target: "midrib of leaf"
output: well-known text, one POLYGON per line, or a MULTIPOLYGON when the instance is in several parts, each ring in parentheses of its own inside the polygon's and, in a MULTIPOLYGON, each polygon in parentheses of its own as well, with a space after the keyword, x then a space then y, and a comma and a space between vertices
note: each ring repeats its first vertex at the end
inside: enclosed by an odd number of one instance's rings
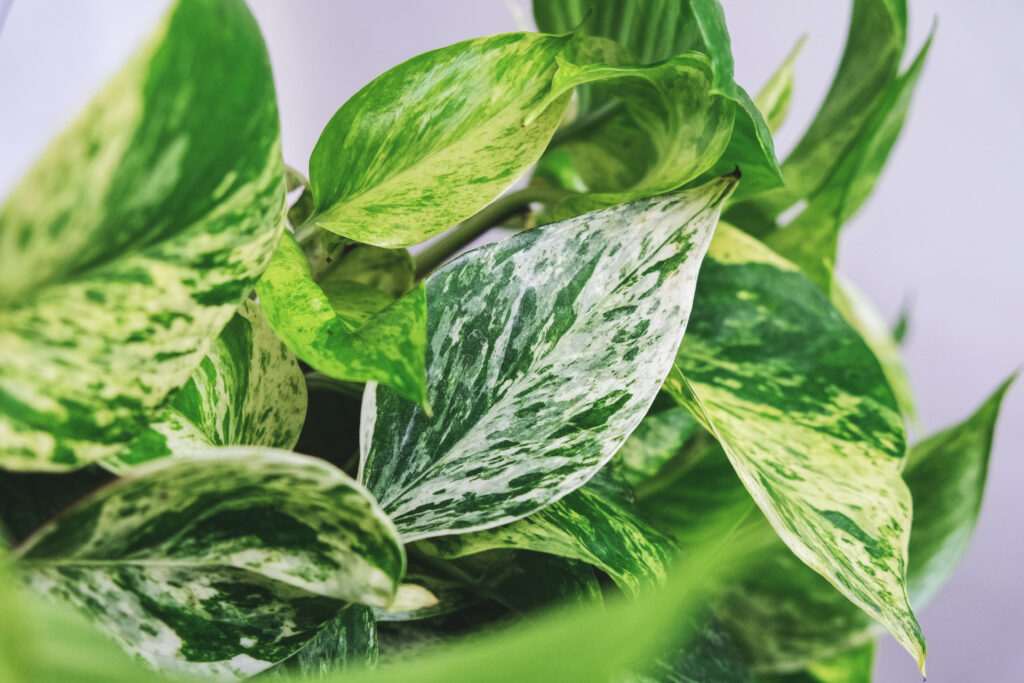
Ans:
MULTIPOLYGON (((481 423, 477 422, 439 459, 426 468, 405 487, 397 490, 391 499, 397 499, 415 489, 432 474, 449 460, 461 455, 460 446, 471 437, 481 428, 481 423)), ((402 537, 405 542, 454 533, 468 533, 485 530, 527 517, 531 512, 516 517, 454 530, 440 530, 415 534, 403 534, 402 537)), ((645 259, 639 263, 630 271, 619 278, 619 284, 594 301, 593 305, 580 313, 569 329, 575 328, 588 312, 596 308, 620 289, 634 275, 652 259, 645 259)), ((688 219, 672 234, 650 251, 651 256, 658 255, 664 247, 674 240, 678 233, 695 220, 702 217, 707 208, 716 204, 720 199, 720 195, 716 195, 688 219)), ((510 382, 492 407, 501 406, 512 389, 531 375, 526 370, 510 382)), ((567 330, 551 347, 547 355, 552 355, 569 335, 567 330)), ((550 502, 554 503, 573 491, 564 491, 553 497, 550 502)), ((359 482, 363 480, 363 462, 360 462, 359 482)), ((528 367, 528 371, 537 366, 539 362, 535 359, 528 367)), ((728 192, 732 190, 731 186, 724 191, 728 192)))

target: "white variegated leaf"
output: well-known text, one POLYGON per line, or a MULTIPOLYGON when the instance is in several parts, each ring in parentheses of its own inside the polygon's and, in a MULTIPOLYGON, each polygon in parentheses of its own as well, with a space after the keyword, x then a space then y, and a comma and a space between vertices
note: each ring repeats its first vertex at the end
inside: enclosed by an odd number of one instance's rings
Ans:
POLYGON ((404 568, 404 553, 392 524, 366 491, 334 466, 317 459, 268 448, 233 447, 162 459, 130 469, 123 478, 101 489, 50 522, 15 550, 32 587, 71 603, 127 649, 166 671, 223 676, 252 675, 291 655, 350 600, 384 607, 391 602, 404 568))
POLYGON ((363 405, 360 476, 408 540, 488 528, 520 519, 582 486, 611 457, 649 408, 670 365, 688 318, 696 274, 722 205, 737 181, 729 176, 696 189, 630 203, 529 231, 469 253, 436 271, 427 281, 428 302, 427 387, 437 416, 432 418, 385 387, 368 386, 363 405))
POLYGON ((277 111, 269 62, 257 25, 241 0, 194 0, 177 4, 156 33, 67 130, 56 139, 0 209, 0 466, 10 469, 65 470, 118 453, 159 416, 170 393, 184 384, 267 264, 282 229, 285 198, 277 111))

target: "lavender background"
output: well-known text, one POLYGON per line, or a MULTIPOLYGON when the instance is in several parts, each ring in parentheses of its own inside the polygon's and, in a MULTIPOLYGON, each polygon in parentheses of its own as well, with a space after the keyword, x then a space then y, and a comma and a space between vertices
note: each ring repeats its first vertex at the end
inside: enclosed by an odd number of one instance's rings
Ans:
MULTIPOLYGON (((1024 240, 1019 218, 1024 140, 1024 63, 1019 52, 1024 36, 1024 4, 1017 0, 911 0, 911 53, 922 43, 935 16, 939 17, 938 34, 902 137, 874 195, 846 229, 840 247, 840 269, 870 295, 891 320, 907 296, 914 301, 906 359, 922 417, 922 433, 928 433, 967 416, 1024 359, 1024 275, 1021 264, 1024 240)), ((322 126, 347 97, 380 72, 417 53, 475 36, 533 27, 527 0, 378 0, 374 2, 250 0, 267 39, 277 79, 287 161, 302 169, 322 126)), ((2 25, 6 0, 0 0, 0 196, 5 196, 46 143, 131 52, 164 10, 165 0, 17 0, 2 25)), ((1008 396, 997 434, 986 504, 967 557, 947 586, 920 616, 929 643, 929 683, 1024 681, 1024 587, 1022 583, 1024 463, 1017 452, 1024 436, 1024 390, 1017 386, 1008 396)), ((738 81, 754 93, 803 33, 809 36, 796 68, 796 87, 789 121, 776 138, 781 157, 790 149, 820 103, 838 61, 846 31, 849 2, 724 0, 735 52, 738 81)), ((920 680, 912 660, 886 637, 877 657, 876 680, 883 683, 920 680)))

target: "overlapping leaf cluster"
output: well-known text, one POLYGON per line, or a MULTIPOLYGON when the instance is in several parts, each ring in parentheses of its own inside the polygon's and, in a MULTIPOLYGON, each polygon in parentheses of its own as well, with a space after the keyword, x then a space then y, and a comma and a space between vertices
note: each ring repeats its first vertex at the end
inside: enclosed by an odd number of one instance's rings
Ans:
POLYGON ((715 0, 536 0, 537 33, 514 33, 467 41, 417 56, 371 81, 330 119, 309 161, 309 179, 283 165, 271 70, 260 33, 241 0, 179 0, 153 37, 50 148, 0 209, 0 540, 6 551, 0 606, 20 627, 0 629, 0 672, 6 680, 160 680, 163 675, 366 680, 868 680, 876 625, 890 631, 924 667, 925 641, 912 611, 935 592, 962 554, 979 509, 995 421, 1005 384, 969 419, 908 449, 903 424, 914 412, 897 342, 858 291, 833 273, 838 230, 866 199, 901 128, 928 46, 900 73, 908 18, 899 0, 855 0, 846 52, 822 109, 792 153, 779 165, 771 135, 786 115, 795 51, 754 99, 736 83, 724 11, 715 0), (437 267, 462 243, 495 224, 522 231, 437 267), (94 641, 97 628, 161 673, 143 672, 94 641), (406 249, 460 224, 414 259, 406 249), (70 604, 93 626, 63 613, 70 604), (525 188, 501 195, 527 175, 525 188))

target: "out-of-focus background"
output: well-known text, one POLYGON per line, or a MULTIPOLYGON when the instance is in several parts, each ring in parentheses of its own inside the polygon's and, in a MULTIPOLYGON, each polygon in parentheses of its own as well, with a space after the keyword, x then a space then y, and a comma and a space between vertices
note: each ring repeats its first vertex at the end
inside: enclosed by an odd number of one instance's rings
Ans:
MULTIPOLYGON (((891 321, 906 300, 912 303, 906 356, 921 415, 921 435, 965 418, 1024 358, 1024 228, 1021 218, 1024 147, 1024 4, 1017 0, 910 0, 910 58, 938 16, 938 33, 902 137, 872 198, 846 229, 841 242, 839 268, 873 298, 891 321)), ((302 170, 323 125, 346 99, 380 72, 418 53, 475 36, 533 27, 528 0, 378 0, 368 3, 321 0, 249 0, 267 40, 277 82, 286 162, 302 170)), ((6 195, 48 141, 133 50, 161 15, 167 0, 15 0, 0 31, 0 198, 6 195)), ((920 617, 928 642, 930 683, 1024 681, 1024 456, 1017 451, 1024 440, 1024 390, 1018 385, 1007 397, 997 432, 987 497, 973 543, 955 576, 920 617)), ((781 158, 791 148, 822 100, 840 56, 848 22, 849 2, 723 0, 732 37, 738 82, 755 93, 803 34, 809 36, 796 66, 796 84, 789 121, 775 139, 781 158)), ((920 680, 913 661, 888 637, 877 655, 876 681, 886 683, 920 680)), ((0 22, 10 2, 0 0, 0 22)))

